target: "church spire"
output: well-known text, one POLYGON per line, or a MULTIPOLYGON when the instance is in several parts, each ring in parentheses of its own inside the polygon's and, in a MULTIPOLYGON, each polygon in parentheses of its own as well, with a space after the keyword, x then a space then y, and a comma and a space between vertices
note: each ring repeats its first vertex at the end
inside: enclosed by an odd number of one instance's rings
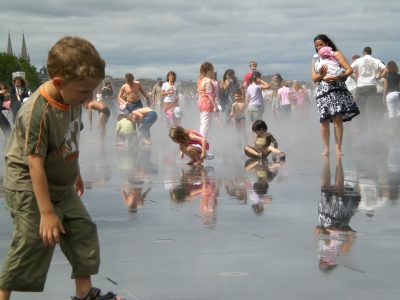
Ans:
POLYGON ((7 50, 7 54, 13 55, 12 47, 11 43, 10 32, 8 34, 8 43, 7 50))
POLYGON ((30 63, 30 58, 27 52, 25 40, 24 35, 24 31, 23 33, 22 42, 22 46, 21 53, 20 57, 26 60, 30 63))

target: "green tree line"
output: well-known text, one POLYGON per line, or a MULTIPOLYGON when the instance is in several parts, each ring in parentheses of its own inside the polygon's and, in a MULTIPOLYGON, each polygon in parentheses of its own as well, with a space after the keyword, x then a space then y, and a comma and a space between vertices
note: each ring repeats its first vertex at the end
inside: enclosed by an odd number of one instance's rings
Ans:
POLYGON ((7 84, 10 88, 12 85, 12 73, 16 71, 17 61, 20 66, 20 71, 25 72, 25 79, 27 82, 29 89, 33 92, 40 86, 41 82, 37 74, 36 67, 32 66, 28 61, 22 58, 18 58, 12 55, 2 52, 4 53, 0 53, 0 82, 7 84))

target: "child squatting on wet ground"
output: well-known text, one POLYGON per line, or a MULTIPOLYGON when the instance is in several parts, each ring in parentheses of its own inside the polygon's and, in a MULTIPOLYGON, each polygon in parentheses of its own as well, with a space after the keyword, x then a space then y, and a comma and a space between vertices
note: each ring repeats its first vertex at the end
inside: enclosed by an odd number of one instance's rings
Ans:
POLYGON ((263 159, 267 157, 271 152, 277 154, 280 159, 285 159, 285 154, 278 149, 277 150, 278 144, 276 140, 271 133, 267 132, 268 128, 266 124, 263 120, 256 120, 252 126, 252 131, 257 134, 253 147, 247 145, 244 149, 245 153, 248 157, 255 158, 263 159), (273 147, 270 145, 273 144, 273 147))
POLYGON ((116 129, 116 145, 119 146, 123 146, 126 141, 129 146, 131 146, 135 143, 136 145, 136 124, 129 119, 133 116, 130 114, 127 116, 123 114, 119 114, 117 118, 118 121, 116 129), (118 141, 121 140, 121 142, 118 141))
MULTIPOLYGON (((5 173, 4 177, 5 197, 14 226, 13 239, 0 274, 0 300, 9 300, 12 291, 37 292, 43 291, 56 243, 59 245, 73 268, 71 278, 75 279, 76 295, 73 299, 122 299, 118 296, 110 292, 103 298, 99 289, 92 287, 91 276, 98 273, 100 264, 99 242, 96 228, 80 198, 85 190, 79 167, 79 138, 82 127, 82 104, 93 97, 93 92, 105 76, 105 63, 93 45, 83 38, 67 36, 59 40, 49 51, 47 63, 48 73, 51 79, 43 84, 36 92, 32 94, 19 111, 5 153, 5 173)), ((60 295, 53 295, 51 299, 60 299, 60 295)))
POLYGON ((207 154, 207 150, 209 150, 209 144, 204 137, 194 130, 192 129, 186 129, 180 126, 174 126, 170 128, 169 137, 175 142, 179 144, 180 156, 182 159, 185 154, 191 159, 185 164, 192 165, 201 165, 205 159, 211 160, 215 157, 211 154, 207 154))

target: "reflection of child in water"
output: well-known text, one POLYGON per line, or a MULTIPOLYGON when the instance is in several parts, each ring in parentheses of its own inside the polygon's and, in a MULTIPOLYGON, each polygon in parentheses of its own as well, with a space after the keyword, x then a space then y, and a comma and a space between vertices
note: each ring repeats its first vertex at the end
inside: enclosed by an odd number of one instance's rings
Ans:
POLYGON ((205 182, 203 182, 203 177, 205 177, 205 172, 203 166, 192 166, 190 170, 186 174, 182 168, 180 171, 180 184, 170 190, 171 200, 176 203, 181 203, 194 198, 200 195, 206 188, 205 182))
POLYGON ((129 213, 137 213, 137 209, 143 206, 145 199, 152 188, 150 186, 146 191, 142 193, 143 187, 133 187, 131 186, 128 193, 126 193, 125 189, 121 189, 121 194, 124 201, 128 206, 128 209, 129 213))
MULTIPOLYGON (((248 191, 248 196, 252 205, 253 211, 257 214, 262 214, 264 210, 264 204, 272 201, 272 196, 267 195, 269 187, 269 183, 276 177, 277 172, 272 172, 266 162, 261 162, 257 159, 251 159, 247 161, 246 160, 245 169, 248 170, 254 169, 254 173, 247 172, 246 188, 248 191)), ((279 163, 275 163, 270 166, 276 170, 280 165, 279 163)))

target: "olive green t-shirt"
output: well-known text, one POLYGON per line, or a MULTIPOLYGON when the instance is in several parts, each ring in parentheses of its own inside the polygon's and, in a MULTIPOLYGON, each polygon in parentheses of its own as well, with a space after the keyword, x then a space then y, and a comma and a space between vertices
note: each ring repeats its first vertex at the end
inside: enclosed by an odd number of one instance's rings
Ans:
POLYGON ((276 140, 271 133, 267 132, 260 136, 257 136, 254 145, 255 145, 254 147, 259 150, 262 150, 268 147, 272 144, 277 142, 276 140))
POLYGON ((35 154, 44 157, 44 169, 48 183, 50 198, 53 201, 59 201, 63 199, 70 187, 74 185, 78 172, 78 163, 79 149, 78 145, 81 127, 81 114, 82 110, 81 106, 73 106, 60 104, 50 97, 43 84, 22 106, 18 113, 6 150, 5 155, 6 164, 5 169, 4 186, 10 190, 25 191, 33 191, 32 181, 29 173, 28 154, 35 154))
POLYGON ((274 98, 278 98, 278 92, 279 88, 283 87, 282 86, 282 84, 278 84, 274 81, 273 80, 270 84, 271 89, 273 92, 273 96, 274 98))
POLYGON ((162 91, 161 86, 160 86, 157 84, 153 87, 152 92, 154 95, 155 93, 155 97, 157 101, 162 101, 163 97, 162 99, 162 91))

